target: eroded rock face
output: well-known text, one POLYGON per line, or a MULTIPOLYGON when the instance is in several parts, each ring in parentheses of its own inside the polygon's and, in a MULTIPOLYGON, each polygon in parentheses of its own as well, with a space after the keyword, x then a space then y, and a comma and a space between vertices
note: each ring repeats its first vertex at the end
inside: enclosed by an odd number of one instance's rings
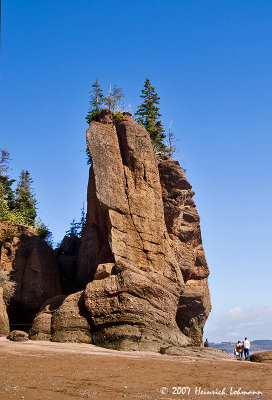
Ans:
POLYGON ((29 331, 29 335, 30 339, 35 340, 52 340, 52 315, 61 305, 67 296, 63 295, 59 295, 50 299, 42 305, 38 313, 35 317, 32 323, 31 329, 29 331))
POLYGON ((56 342, 72 342, 91 343, 91 330, 89 321, 90 317, 86 310, 83 296, 83 292, 78 292, 67 296, 58 296, 50 300, 43 305, 34 319, 32 326, 29 332, 29 337, 33 340, 50 340, 56 342))
POLYGON ((207 283, 208 269, 201 241, 199 218, 192 198, 194 194, 178 163, 162 159, 158 162, 154 155, 149 135, 144 128, 136 124, 127 113, 122 121, 114 124, 107 113, 96 122, 91 122, 87 135, 87 141, 92 159, 88 190, 87 224, 83 236, 80 250, 77 280, 85 289, 83 294, 86 308, 91 318, 91 325, 93 344, 119 349, 147 350, 160 351, 168 346, 182 346, 201 343, 203 327, 210 310, 210 301, 207 283))
POLYGON ((173 248, 185 282, 185 289, 180 298, 177 311, 177 323, 182 332, 193 339, 196 343, 201 344, 203 332, 203 328, 211 310, 211 305, 208 284, 208 279, 209 272, 202 243, 199 218, 193 199, 194 192, 186 178, 184 172, 177 161, 172 161, 165 158, 161 157, 158 164, 162 189, 165 219, 171 247, 173 248))
MULTIPOLYGON (((54 258, 53 251, 50 246, 36 235, 33 229, 23 225, 12 225, 13 233, 8 236, 6 235, 0 237, 7 237, 1 243, 1 269, 11 272, 12 279, 16 282, 16 289, 8 310, 10 321, 13 324, 26 324, 31 322, 42 304, 48 299, 62 293, 60 283, 58 270, 54 258)), ((9 224, 1 222, 0 225, 0 231, 5 232, 9 229, 9 224)))
POLYGON ((0 336, 7 336, 9 333, 10 332, 9 327, 9 321, 6 309, 6 306, 3 297, 3 289, 0 285, 0 336))

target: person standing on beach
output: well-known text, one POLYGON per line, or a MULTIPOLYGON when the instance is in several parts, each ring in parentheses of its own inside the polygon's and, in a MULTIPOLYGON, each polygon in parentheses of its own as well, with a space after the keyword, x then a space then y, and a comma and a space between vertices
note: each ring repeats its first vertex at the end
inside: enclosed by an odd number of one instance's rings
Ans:
POLYGON ((236 346, 236 352, 238 353, 239 359, 241 362, 243 355, 243 345, 239 339, 238 342, 236 346))
POLYGON ((249 356, 250 342, 247 338, 248 337, 246 337, 243 344, 245 359, 245 360, 249 360, 249 356))

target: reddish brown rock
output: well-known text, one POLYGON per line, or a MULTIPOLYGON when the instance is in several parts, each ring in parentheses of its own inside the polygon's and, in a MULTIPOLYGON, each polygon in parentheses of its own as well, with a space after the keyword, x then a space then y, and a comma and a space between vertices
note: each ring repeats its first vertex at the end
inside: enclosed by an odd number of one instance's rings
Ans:
POLYGON ((6 306, 3 297, 3 289, 0 285, 0 336, 7 336, 9 333, 9 321, 6 309, 6 306))
POLYGON ((51 340, 52 336, 52 315, 62 304, 66 297, 65 295, 60 295, 50 299, 42 305, 38 313, 35 317, 32 323, 31 327, 29 331, 29 336, 31 340, 51 340))
POLYGON ((33 340, 50 340, 56 342, 72 342, 91 343, 90 318, 86 310, 82 292, 78 292, 67 296, 58 296, 50 300, 43 305, 34 319, 28 336, 33 340))
POLYGON ((79 256, 78 279, 83 287, 87 284, 84 294, 86 308, 91 318, 94 344, 118 349, 149 350, 159 351, 168 346, 185 346, 189 344, 200 344, 202 340, 202 330, 210 309, 210 303, 207 279, 209 273, 201 241, 199 218, 192 199, 193 192, 178 163, 160 159, 159 165, 154 155, 149 135, 144 128, 136 124, 130 115, 126 114, 123 121, 114 123, 107 117, 100 118, 100 122, 91 122, 87 135, 87 140, 92 162, 89 181, 87 223, 83 236, 79 256), (100 267, 104 264, 111 267, 100 267))
POLYGON ((91 343, 90 320, 90 315, 86 311, 84 301, 83 292, 77 292, 66 297, 62 304, 60 306, 52 315, 52 324, 51 326, 52 336, 51 340, 57 342, 74 342, 91 343))
POLYGON ((42 304, 50 298, 62 293, 59 278, 59 274, 51 247, 44 241, 37 236, 34 229, 23 225, 12 225, 2 222, 0 225, 0 237, 4 238, 1 242, 1 269, 12 272, 12 278, 16 283, 16 288, 15 293, 10 303, 9 312, 10 322, 13 324, 30 323, 42 304), (7 235, 7 229, 13 229, 13 233, 7 235))
POLYGON ((210 312, 211 306, 207 277, 208 278, 209 272, 202 243, 199 218, 193 199, 194 192, 186 178, 184 172, 177 161, 172 161, 165 158, 161 157, 158 164, 162 189, 166 224, 170 239, 171 247, 173 248, 185 282, 185 289, 180 298, 177 311, 177 323, 183 333, 192 338, 196 343, 201 344, 203 332, 203 328, 210 312))

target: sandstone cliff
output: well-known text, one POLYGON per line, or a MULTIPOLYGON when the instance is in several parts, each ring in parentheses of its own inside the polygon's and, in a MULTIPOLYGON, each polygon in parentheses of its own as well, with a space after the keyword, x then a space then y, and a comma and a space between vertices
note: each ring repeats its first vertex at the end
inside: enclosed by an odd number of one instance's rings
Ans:
POLYGON ((53 299, 43 306, 34 321, 30 334, 32 338, 39 340, 41 331, 53 340, 84 341, 110 348, 132 350, 149 350, 165 352, 167 348, 201 344, 204 325, 211 308, 207 278, 209 273, 202 244, 198 216, 193 199, 194 193, 178 163, 162 157, 155 158, 148 132, 136 123, 127 112, 122 121, 113 121, 111 113, 103 111, 96 121, 92 121, 87 132, 87 142, 92 160, 88 189, 87 223, 82 236, 76 271, 76 286, 82 291, 57 301, 53 299))
POLYGON ((10 302, 8 309, 9 318, 13 328, 18 325, 31 323, 35 315, 38 311, 40 307, 46 300, 55 296, 61 294, 61 290, 58 271, 51 247, 36 235, 34 229, 23 225, 13 225, 4 222, 0 222, 0 269, 10 272, 12 278, 16 283, 16 290, 10 302))

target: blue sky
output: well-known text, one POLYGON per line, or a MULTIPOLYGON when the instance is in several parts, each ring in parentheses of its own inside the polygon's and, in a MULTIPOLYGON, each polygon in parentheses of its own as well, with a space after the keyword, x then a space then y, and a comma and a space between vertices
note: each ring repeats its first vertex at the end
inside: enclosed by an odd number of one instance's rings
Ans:
POLYGON ((195 200, 200 217, 204 247, 211 272, 210 285, 213 308, 204 333, 211 341, 234 340, 247 336, 253 339, 272 339, 271 248, 271 191, 272 59, 272 1, 232 0, 171 0, 167 2, 159 0, 134 1, 48 0, 2 1, 1 98, 1 117, 0 122, 1 148, 9 150, 12 156, 12 177, 17 178, 22 168, 30 171, 39 203, 39 215, 52 231, 56 242, 60 240, 73 218, 79 219, 82 204, 86 199, 88 172, 84 154, 86 123, 84 119, 87 112, 91 85, 97 77, 106 93, 111 83, 122 87, 126 94, 125 106, 136 112, 144 79, 148 77, 161 98, 160 108, 165 129, 172 122, 181 162, 196 193, 195 200))

